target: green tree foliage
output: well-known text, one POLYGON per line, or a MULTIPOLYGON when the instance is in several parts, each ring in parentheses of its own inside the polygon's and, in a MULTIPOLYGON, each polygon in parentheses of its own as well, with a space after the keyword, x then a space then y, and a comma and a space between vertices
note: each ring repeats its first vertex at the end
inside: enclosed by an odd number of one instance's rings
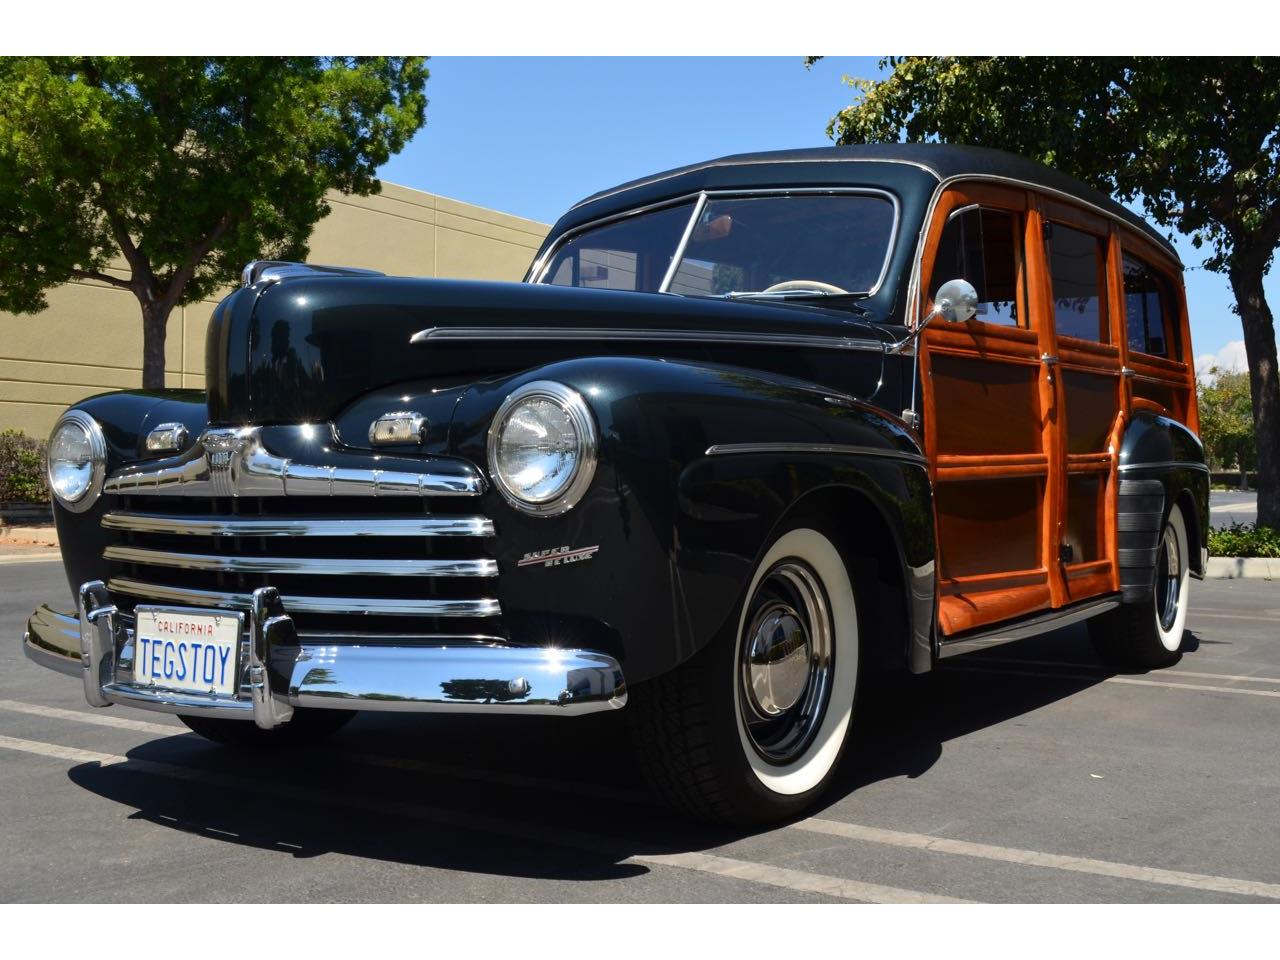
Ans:
POLYGON ((327 213, 326 191, 367 195, 380 189, 374 172, 425 123, 427 69, 423 58, 0 57, 0 309, 27 314, 45 309, 47 289, 78 278, 130 290, 140 303, 144 330, 143 386, 163 387, 166 322, 174 306, 195 301, 236 280, 243 263, 258 258, 302 259, 313 225, 327 213))
POLYGON ((909 140, 978 144, 1010 150, 1059 168, 1126 202, 1141 201, 1149 218, 1189 235, 1207 251, 1206 267, 1228 276, 1242 323, 1249 366, 1259 479, 1259 523, 1280 528, 1280 377, 1272 313, 1263 293, 1263 280, 1280 240, 1280 58, 1115 57, 1026 58, 890 57, 881 62, 893 72, 881 80, 853 80, 857 100, 832 119, 827 131, 840 143, 909 140))
POLYGON ((1245 472, 1254 468, 1255 460, 1255 442, 1249 381, 1248 374, 1241 372, 1224 372, 1215 367, 1210 370, 1208 376, 1198 382, 1200 423, 1200 434, 1212 466, 1216 469, 1235 467, 1245 472))

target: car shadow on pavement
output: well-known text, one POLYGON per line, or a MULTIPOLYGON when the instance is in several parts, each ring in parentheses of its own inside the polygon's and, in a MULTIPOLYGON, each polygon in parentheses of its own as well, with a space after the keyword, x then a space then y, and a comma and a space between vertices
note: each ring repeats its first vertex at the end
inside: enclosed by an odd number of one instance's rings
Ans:
MULTIPOLYGON (((510 876, 586 881, 619 879, 648 872, 633 856, 708 849, 760 832, 724 829, 691 823, 658 804, 641 780, 629 747, 625 719, 619 713, 578 718, 475 718, 365 713, 327 743, 307 750, 273 754, 237 753, 188 734, 151 741, 130 750, 126 764, 76 766, 68 776, 82 788, 135 811, 128 816, 200 837, 306 859, 332 853, 447 869, 510 876)), ((879 684, 860 698, 853 740, 836 782, 816 813, 866 785, 889 778, 925 776, 951 740, 1022 716, 1102 682, 1110 675, 1093 657, 1082 630, 1071 629, 1002 647, 998 654, 958 658, 929 675, 879 684), (1023 664, 1020 674, 1000 672, 1011 659, 1023 664)))

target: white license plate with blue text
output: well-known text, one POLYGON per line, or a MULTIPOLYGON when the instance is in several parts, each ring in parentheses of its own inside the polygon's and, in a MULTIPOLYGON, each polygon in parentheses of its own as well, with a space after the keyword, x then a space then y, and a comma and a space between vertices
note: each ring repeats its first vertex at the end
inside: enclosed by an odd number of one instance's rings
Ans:
POLYGON ((134 683, 151 684, 173 690, 234 696, 239 690, 239 652, 241 643, 242 617, 239 613, 139 606, 135 609, 134 683))

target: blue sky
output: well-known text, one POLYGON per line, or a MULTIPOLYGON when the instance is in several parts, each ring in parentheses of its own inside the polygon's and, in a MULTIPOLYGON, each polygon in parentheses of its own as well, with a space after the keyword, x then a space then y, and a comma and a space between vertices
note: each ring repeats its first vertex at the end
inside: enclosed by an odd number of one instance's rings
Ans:
MULTIPOLYGON (((440 57, 430 60, 428 123, 411 144, 379 171, 386 180, 544 222, 552 222, 573 202, 599 189, 663 169, 731 153, 829 144, 825 129, 830 117, 852 100, 852 90, 841 82, 842 75, 878 77, 876 57, 828 57, 807 71, 800 57, 746 58, 480 58, 440 57)), ((1202 257, 1185 238, 1174 238, 1187 271, 1188 296, 1196 355, 1242 356, 1240 327, 1226 279, 1199 268, 1202 257)), ((1280 278, 1273 269, 1266 288, 1272 305, 1280 304, 1280 278)))

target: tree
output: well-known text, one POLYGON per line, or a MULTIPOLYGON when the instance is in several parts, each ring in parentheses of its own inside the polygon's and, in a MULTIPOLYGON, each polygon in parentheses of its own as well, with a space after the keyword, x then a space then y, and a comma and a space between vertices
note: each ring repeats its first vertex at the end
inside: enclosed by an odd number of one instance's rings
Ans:
POLYGON ((1244 372, 1224 371, 1215 367, 1210 369, 1208 377, 1198 382, 1200 421, 1200 432, 1212 466, 1220 468, 1235 466, 1241 471, 1241 487, 1247 487, 1248 471, 1252 468, 1255 458, 1255 443, 1249 377, 1244 372))
POLYGON ((1195 247, 1207 246, 1206 268, 1227 275, 1242 324, 1248 361, 1259 480, 1259 524, 1280 528, 1280 375, 1272 313, 1262 287, 1280 238, 1280 59, 1167 57, 1039 58, 889 57, 881 62, 893 71, 884 80, 855 80, 858 99, 832 119, 827 132, 840 143, 909 140, 982 144, 1023 154, 1069 173, 1125 202, 1141 201, 1147 215, 1161 225, 1191 235, 1195 247))
POLYGON ((425 121, 425 58, 0 57, 0 309, 31 314, 47 307, 46 290, 72 280, 95 281, 131 291, 140 303, 143 326, 143 387, 163 388, 166 327, 172 310, 236 281, 242 264, 257 258, 303 259, 312 228, 327 212, 326 191, 365 195, 379 191, 376 169, 406 144, 425 121), (123 260, 126 270, 112 268, 114 259, 123 260))

